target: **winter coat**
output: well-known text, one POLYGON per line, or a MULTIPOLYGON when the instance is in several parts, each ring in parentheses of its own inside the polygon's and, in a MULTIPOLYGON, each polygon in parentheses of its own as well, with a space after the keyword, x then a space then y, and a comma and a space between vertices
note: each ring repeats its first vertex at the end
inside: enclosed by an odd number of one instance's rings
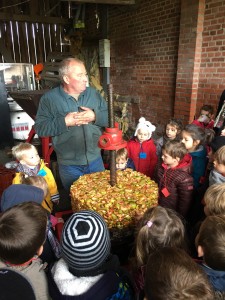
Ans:
POLYGON ((70 272, 67 264, 64 259, 61 259, 57 262, 49 269, 48 274, 49 291, 52 299, 57 300, 87 300, 91 299, 102 300, 110 299, 119 300, 129 300, 133 299, 133 291, 127 280, 125 275, 121 272, 117 272, 109 270, 105 273, 94 276, 90 276, 80 277, 75 276, 70 272))
POLYGON ((214 184, 218 184, 225 183, 225 176, 218 172, 214 169, 213 168, 210 172, 209 177, 209 186, 213 185, 214 184))
POLYGON ((22 273, 25 277, 27 277, 30 282, 31 283, 37 300, 47 300, 51 299, 48 292, 48 287, 47 280, 42 261, 38 258, 33 260, 30 264, 24 265, 9 265, 6 263, 2 261, 0 261, 0 268, 6 268, 10 269, 15 270, 22 273))
POLYGON ((215 291, 225 292, 225 271, 220 271, 212 269, 204 264, 201 263, 200 265, 207 275, 209 280, 213 287, 215 291))
POLYGON ((152 139, 150 139, 141 143, 139 142, 137 138, 133 138, 127 143, 128 157, 132 159, 134 163, 136 171, 140 172, 150 177, 151 179, 153 176, 154 172, 157 162, 156 147, 152 139))
POLYGON ((188 153, 192 156, 192 175, 194 179, 194 187, 197 188, 201 185, 201 181, 202 182, 205 175, 205 173, 208 161, 206 148, 201 145, 197 151, 192 152, 188 153))
POLYGON ((204 129, 213 129, 214 125, 214 120, 212 120, 208 123, 200 122, 200 121, 196 119, 197 120, 195 120, 191 123, 193 124, 204 129))
POLYGON ((190 155, 186 154, 185 156, 176 167, 172 168, 168 168, 168 166, 163 163, 157 166, 156 174, 155 179, 158 184, 159 188, 159 195, 158 204, 161 206, 173 209, 183 216, 186 217, 190 208, 192 202, 193 190, 193 179, 190 173, 191 173, 192 159, 190 155))
MULTIPOLYGON (((59 198, 59 193, 58 191, 56 182, 53 175, 51 171, 45 164, 43 160, 41 160, 40 165, 40 167, 37 173, 32 175, 43 176, 46 181, 48 186, 49 192, 46 197, 42 203, 42 206, 50 212, 52 211, 53 207, 53 202, 58 202, 59 198)), ((20 184, 21 182, 21 172, 16 172, 15 176, 12 183, 15 184, 20 184)))

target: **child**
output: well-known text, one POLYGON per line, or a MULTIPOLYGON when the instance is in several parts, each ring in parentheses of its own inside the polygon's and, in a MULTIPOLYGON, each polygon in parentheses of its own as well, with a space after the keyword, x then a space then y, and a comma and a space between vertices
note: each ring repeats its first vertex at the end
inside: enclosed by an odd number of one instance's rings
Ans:
POLYGON ((217 215, 225 215, 225 183, 220 183, 222 184, 214 184, 209 187, 206 191, 205 195, 204 196, 204 211, 206 216, 217 215))
POLYGON ((214 166, 209 175, 209 186, 210 186, 215 183, 224 183, 225 181, 225 146, 223 146, 219 148, 214 155, 214 160, 213 164, 214 166))
POLYGON ((133 293, 127 277, 120 267, 118 259, 116 256, 110 254, 110 248, 111 246, 109 232, 106 224, 102 217, 97 212, 84 210, 73 214, 65 224, 63 229, 61 241, 63 258, 50 267, 48 276, 49 282, 49 289, 52 299, 86 299, 84 300, 95 299, 101 300, 110 299, 133 299, 133 293))
POLYGON ((135 131, 134 136, 131 140, 127 142, 128 157, 132 159, 134 163, 136 171, 140 172, 152 178, 154 171, 155 167, 157 163, 156 146, 151 138, 153 132, 155 131, 156 127, 149 122, 144 119, 146 118, 141 117, 135 131))
POLYGON ((192 124, 193 124, 202 128, 204 128, 213 129, 214 125, 213 114, 214 111, 212 106, 210 105, 203 105, 201 108, 200 115, 198 119, 193 121, 192 124))
POLYGON ((47 224, 47 214, 46 210, 36 203, 32 202, 25 202, 9 209, 0 215, 0 268, 9 268, 23 273, 31 281, 36 297, 40 300, 49 299, 47 282, 42 262, 37 256, 40 256, 43 250, 43 245, 45 240, 47 224))
POLYGON ((201 225, 198 235, 196 239, 196 245, 199 257, 203 257, 203 261, 200 265, 207 275, 211 283, 216 291, 225 292, 225 215, 219 215, 217 216, 209 216, 205 219, 201 225))
POLYGON ((148 257, 157 250, 164 247, 168 246, 181 248, 185 248, 185 231, 184 226, 179 216, 174 210, 157 206, 148 209, 144 214, 139 223, 137 227, 136 242, 136 254, 134 266, 134 277, 136 292, 141 294, 143 293, 145 272, 145 267, 147 263, 148 257))
MULTIPOLYGON (((3 212, 12 207, 19 204, 32 201, 40 205, 43 203, 44 191, 38 187, 24 184, 13 184, 6 188, 3 193, 1 200, 1 210, 3 212)), ((59 243, 51 229, 50 218, 50 213, 46 210, 48 214, 48 229, 46 233, 47 237, 44 246, 44 250, 41 256, 42 260, 49 263, 61 257, 61 248, 59 243)))
MULTIPOLYGON (((47 207, 48 205, 48 203, 46 201, 46 197, 49 192, 47 183, 44 177, 38 176, 32 176, 28 177, 22 178, 22 184, 30 185, 38 187, 42 189, 44 193, 44 201, 47 207)), ((64 222, 62 218, 57 218, 53 215, 51 213, 50 218, 50 219, 53 229, 58 223, 62 223, 64 222)))
POLYGON ((146 269, 145 290, 146 300, 150 300, 154 299, 161 300, 172 300, 176 299, 189 300, 214 300, 214 293, 207 277, 201 269, 184 250, 172 247, 166 247, 160 249, 151 255, 149 257, 146 269))
POLYGON ((20 143, 12 148, 12 154, 19 162, 16 169, 16 175, 13 180, 13 184, 17 184, 22 182, 22 178, 36 175, 44 177, 48 185, 49 192, 42 204, 44 208, 51 212, 53 208, 53 203, 58 204, 59 200, 59 195, 54 177, 50 169, 45 165, 44 161, 40 159, 36 148, 34 145, 27 143, 20 143))
POLYGON ((184 144, 189 153, 192 157, 192 164, 193 168, 192 175, 194 179, 194 188, 198 188, 203 180, 204 177, 207 164, 207 152, 205 146, 204 147, 206 137, 204 129, 195 125, 191 124, 190 124, 186 126, 182 132, 182 141, 184 144))
POLYGON ((186 217, 190 208, 192 202, 193 194, 193 179, 191 175, 192 158, 188 153, 183 143, 174 140, 172 141, 168 141, 162 148, 162 163, 157 166, 155 180, 158 184, 159 188, 159 198, 158 202, 160 206, 171 208, 176 211, 184 217, 186 217))
POLYGON ((180 141, 181 139, 181 132, 183 128, 182 122, 178 119, 172 118, 174 119, 170 119, 166 125, 164 135, 160 138, 156 140, 156 144, 157 150, 156 152, 158 157, 161 157, 162 150, 162 146, 169 140, 175 140, 180 141))
POLYGON ((116 166, 117 170, 125 170, 127 168, 131 168, 129 169, 135 170, 135 167, 133 162, 132 159, 128 158, 128 152, 126 148, 122 148, 116 151, 116 166))

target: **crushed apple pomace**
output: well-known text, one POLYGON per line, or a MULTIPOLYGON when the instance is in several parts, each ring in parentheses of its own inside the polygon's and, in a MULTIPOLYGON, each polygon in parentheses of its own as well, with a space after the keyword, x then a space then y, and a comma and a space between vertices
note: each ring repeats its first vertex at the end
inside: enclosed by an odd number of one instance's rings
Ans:
POLYGON ((146 209, 157 204, 158 200, 158 187, 156 183, 148 177, 138 172, 127 169, 123 171, 117 170, 117 184, 113 187, 109 184, 110 178, 110 171, 106 170, 106 171, 94 173, 82 176, 72 185, 70 190, 71 196, 71 201, 72 209, 74 212, 85 209, 89 209, 97 211, 105 220, 109 228, 123 228, 128 226, 132 226, 135 222, 135 216, 142 214, 146 211, 146 209))

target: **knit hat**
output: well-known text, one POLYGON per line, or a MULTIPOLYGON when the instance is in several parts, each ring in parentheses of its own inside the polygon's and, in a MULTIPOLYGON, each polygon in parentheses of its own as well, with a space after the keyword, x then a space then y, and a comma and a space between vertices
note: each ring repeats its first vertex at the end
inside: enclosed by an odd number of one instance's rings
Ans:
POLYGON ((8 300, 13 299, 22 300, 26 299, 27 300, 34 300, 36 299, 34 291, 32 286, 28 279, 21 273, 18 272, 14 270, 3 268, 5 269, 0 269, 0 286, 1 300, 8 300))
POLYGON ((138 136, 137 135, 139 129, 143 129, 147 131, 148 133, 148 139, 150 139, 152 134, 152 132, 154 132, 156 128, 151 122, 147 121, 146 120, 144 117, 141 117, 139 120, 139 122, 136 128, 134 136, 138 136))
POLYGON ((215 153, 217 150, 223 146, 225 146, 225 136, 219 136, 215 137, 209 145, 212 149, 213 152, 215 153))
POLYGON ((61 242, 62 248, 62 256, 69 265, 69 270, 76 276, 90 276, 100 269, 110 255, 110 249, 111 245, 109 232, 106 224, 103 218, 97 213, 93 211, 88 210, 84 210, 73 214, 65 224, 63 229, 61 242))
POLYGON ((1 202, 1 211, 4 211, 18 204, 31 201, 41 204, 43 200, 44 196, 44 191, 38 187, 24 184, 12 184, 6 189, 4 191, 2 195, 1 202))

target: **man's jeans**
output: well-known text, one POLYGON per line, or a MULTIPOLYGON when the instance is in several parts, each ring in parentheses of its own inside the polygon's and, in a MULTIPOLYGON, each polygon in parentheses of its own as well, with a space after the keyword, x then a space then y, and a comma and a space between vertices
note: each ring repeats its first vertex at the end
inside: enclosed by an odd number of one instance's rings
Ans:
POLYGON ((87 165, 63 165, 59 164, 59 174, 63 185, 66 191, 69 192, 72 184, 75 181, 81 176, 85 174, 89 174, 91 173, 103 171, 105 170, 103 162, 101 157, 99 157, 99 158, 91 162, 87 165))

